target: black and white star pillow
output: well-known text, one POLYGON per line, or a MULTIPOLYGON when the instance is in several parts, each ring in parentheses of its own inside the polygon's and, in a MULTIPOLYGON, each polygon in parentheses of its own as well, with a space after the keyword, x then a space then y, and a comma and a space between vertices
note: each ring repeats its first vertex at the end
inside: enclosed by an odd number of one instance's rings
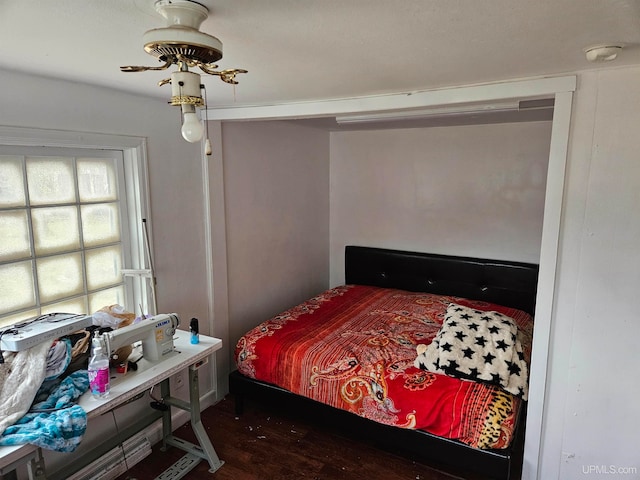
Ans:
POLYGON ((497 384, 507 391, 526 400, 528 392, 528 370, 515 321, 511 318, 498 312, 492 311, 487 312, 452 303, 448 307, 443 325, 430 345, 418 345, 418 355, 414 363, 417 368, 460 378, 497 384))

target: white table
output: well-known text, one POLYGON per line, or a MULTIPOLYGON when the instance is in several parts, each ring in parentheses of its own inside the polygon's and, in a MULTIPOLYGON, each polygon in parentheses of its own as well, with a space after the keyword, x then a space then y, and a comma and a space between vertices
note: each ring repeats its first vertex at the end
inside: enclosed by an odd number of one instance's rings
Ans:
MULTIPOLYGON (((87 412, 88 420, 99 416, 131 400, 159 383, 161 387, 161 397, 166 405, 189 411, 191 415, 191 424, 199 444, 195 445, 175 437, 172 433, 170 408, 160 414, 163 421, 163 446, 172 445, 187 451, 187 456, 208 460, 211 473, 224 464, 218 457, 202 425, 200 417, 200 402, 198 382, 198 368, 209 360, 209 357, 222 347, 222 341, 216 338, 200 335, 198 344, 191 344, 189 332, 177 330, 174 339, 174 351, 166 355, 160 361, 150 362, 143 358, 137 362, 138 370, 134 372, 130 370, 124 375, 115 373, 112 368, 110 395, 103 399, 94 399, 89 392, 85 393, 78 402, 87 412), (189 371, 189 402, 171 397, 169 390, 169 378, 175 374, 186 369, 189 371)), ((41 450, 33 445, 25 445, 9 447, 0 447, 0 476, 12 471, 19 465, 27 463, 29 478, 36 480, 64 478, 92 461, 116 446, 133 432, 124 430, 121 436, 114 437, 114 441, 101 445, 101 451, 82 465, 74 460, 73 469, 55 472, 52 477, 47 475, 41 450)), ((135 359, 135 353, 131 356, 135 359)))

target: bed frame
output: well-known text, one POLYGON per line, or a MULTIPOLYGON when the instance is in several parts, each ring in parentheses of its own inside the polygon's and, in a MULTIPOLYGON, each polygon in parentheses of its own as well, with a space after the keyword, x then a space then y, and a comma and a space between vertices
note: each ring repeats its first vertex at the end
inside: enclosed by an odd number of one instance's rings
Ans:
MULTIPOLYGON (((369 247, 347 246, 345 250, 345 283, 376 286, 456 296, 495 303, 523 310, 533 315, 539 266, 533 264, 382 249, 369 247)), ((412 459, 426 463, 454 466, 457 471, 463 470, 496 479, 513 480, 519 478, 522 463, 525 405, 521 408, 514 440, 508 449, 480 450, 454 440, 447 439, 419 430, 402 429, 381 424, 292 393, 277 386, 247 378, 235 370, 230 375, 230 391, 236 398, 236 413, 241 414, 245 397, 301 414, 352 437, 365 440, 385 450, 405 455, 412 459)))

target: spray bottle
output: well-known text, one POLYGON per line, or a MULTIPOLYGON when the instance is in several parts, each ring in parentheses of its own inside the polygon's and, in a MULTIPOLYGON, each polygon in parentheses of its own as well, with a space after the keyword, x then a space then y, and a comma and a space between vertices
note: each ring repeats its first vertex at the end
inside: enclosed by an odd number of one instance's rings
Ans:
POLYGON ((102 345, 98 336, 97 330, 93 339, 92 340, 92 355, 89 361, 88 368, 88 373, 90 385, 90 390, 94 398, 102 398, 108 396, 110 389, 110 384, 109 359, 107 355, 103 350, 102 345))

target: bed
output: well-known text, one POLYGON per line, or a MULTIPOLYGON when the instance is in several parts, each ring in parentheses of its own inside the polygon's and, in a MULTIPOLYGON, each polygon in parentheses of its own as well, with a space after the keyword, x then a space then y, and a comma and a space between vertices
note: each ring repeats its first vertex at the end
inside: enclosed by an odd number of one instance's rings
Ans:
POLYGON ((407 455, 419 461, 453 465, 459 469, 498 479, 517 479, 521 459, 526 401, 526 371, 529 358, 538 271, 537 265, 521 263, 354 246, 345 247, 345 285, 332 288, 268 320, 246 333, 238 342, 235 352, 238 369, 230 374, 230 392, 234 394, 239 415, 244 397, 297 411, 388 450, 407 455), (462 320, 469 338, 476 338, 478 324, 485 322, 489 330, 505 323, 507 331, 497 344, 510 337, 506 372, 479 371, 466 359, 483 354, 485 365, 499 362, 486 362, 487 350, 474 353, 467 347, 451 364, 449 343, 453 343, 462 320), (303 358, 296 355, 302 344, 310 348, 303 358), (337 347, 347 343, 346 351, 337 347))

